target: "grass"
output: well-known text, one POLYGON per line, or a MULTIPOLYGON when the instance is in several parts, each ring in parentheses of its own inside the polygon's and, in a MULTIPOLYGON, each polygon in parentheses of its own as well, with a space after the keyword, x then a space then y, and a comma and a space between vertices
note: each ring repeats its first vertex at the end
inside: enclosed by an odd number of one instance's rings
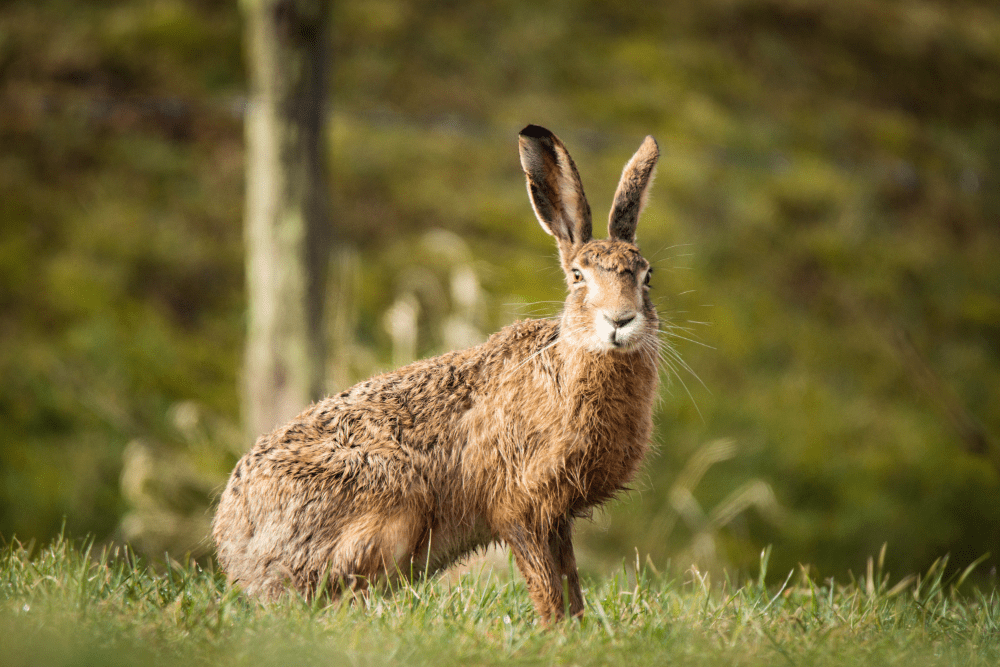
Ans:
POLYGON ((15 542, 3 548, 0 563, 0 664, 15 667, 22 665, 215 664, 225 665, 370 664, 436 665, 498 664, 851 665, 994 665, 1000 663, 1000 596, 997 592, 958 594, 957 587, 968 572, 948 578, 941 560, 923 576, 907 577, 892 585, 877 563, 870 561, 867 574, 850 583, 815 582, 804 568, 787 576, 778 588, 762 585, 770 553, 762 554, 760 578, 737 585, 727 578, 719 583, 694 569, 674 579, 648 569, 623 566, 621 573, 586 584, 587 616, 547 631, 539 626, 522 583, 504 573, 465 574, 455 581, 433 580, 373 594, 366 601, 330 606, 292 598, 267 607, 249 603, 215 571, 170 560, 159 573, 139 561, 127 548, 101 551, 60 538, 39 551, 15 542))

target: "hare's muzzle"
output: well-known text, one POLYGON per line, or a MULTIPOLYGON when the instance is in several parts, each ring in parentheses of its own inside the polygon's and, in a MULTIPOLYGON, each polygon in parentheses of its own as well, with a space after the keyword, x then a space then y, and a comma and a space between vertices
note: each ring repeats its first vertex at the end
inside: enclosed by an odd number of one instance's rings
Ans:
POLYGON ((609 313, 601 312, 595 319, 595 328, 598 339, 609 348, 620 349, 628 349, 635 345, 641 337, 640 333, 645 319, 641 313, 634 311, 624 313, 620 312, 609 313))

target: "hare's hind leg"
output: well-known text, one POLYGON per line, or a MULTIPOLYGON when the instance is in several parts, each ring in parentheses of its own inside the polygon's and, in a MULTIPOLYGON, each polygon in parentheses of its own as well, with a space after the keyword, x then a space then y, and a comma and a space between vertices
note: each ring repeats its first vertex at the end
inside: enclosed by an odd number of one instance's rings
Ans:
POLYGON ((354 518, 345 526, 330 549, 324 552, 314 554, 310 567, 316 581, 322 581, 323 572, 329 572, 326 586, 336 590, 345 589, 355 593, 364 593, 369 586, 386 580, 409 579, 417 569, 422 570, 423 562, 415 562, 414 557, 427 530, 422 515, 411 511, 396 511, 384 513, 378 512, 354 518))

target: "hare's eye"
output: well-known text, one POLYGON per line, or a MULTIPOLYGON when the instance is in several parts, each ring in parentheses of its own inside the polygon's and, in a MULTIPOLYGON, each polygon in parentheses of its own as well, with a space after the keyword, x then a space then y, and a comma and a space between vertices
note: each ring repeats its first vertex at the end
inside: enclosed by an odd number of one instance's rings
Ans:
POLYGON ((644 285, 648 286, 650 285, 651 277, 653 271, 651 267, 650 269, 648 269, 645 275, 644 281, 644 285))
POLYGON ((575 282, 579 282, 583 281, 583 276, 582 272, 578 269, 573 269, 572 272, 573 277, 575 282))

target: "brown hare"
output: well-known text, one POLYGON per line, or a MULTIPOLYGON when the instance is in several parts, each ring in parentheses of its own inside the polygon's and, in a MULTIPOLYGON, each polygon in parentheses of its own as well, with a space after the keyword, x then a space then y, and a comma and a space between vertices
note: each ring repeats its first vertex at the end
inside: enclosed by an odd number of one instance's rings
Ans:
POLYGON ((575 165, 561 141, 544 127, 528 126, 519 135, 520 158, 534 210, 544 230, 555 237, 569 292, 558 318, 516 322, 472 349, 450 352, 370 379, 312 405, 286 425, 261 438, 237 464, 222 495, 212 529, 219 561, 231 580, 251 595, 273 599, 290 585, 309 598, 321 588, 336 594, 345 584, 360 590, 376 581, 436 572, 476 549, 500 540, 511 548, 537 611, 545 623, 585 609, 571 539, 574 518, 618 494, 634 476, 648 448, 658 381, 658 318, 649 297, 650 265, 635 245, 635 230, 658 157, 657 143, 648 136, 624 169, 610 215, 608 240, 592 240, 591 214, 575 165))

